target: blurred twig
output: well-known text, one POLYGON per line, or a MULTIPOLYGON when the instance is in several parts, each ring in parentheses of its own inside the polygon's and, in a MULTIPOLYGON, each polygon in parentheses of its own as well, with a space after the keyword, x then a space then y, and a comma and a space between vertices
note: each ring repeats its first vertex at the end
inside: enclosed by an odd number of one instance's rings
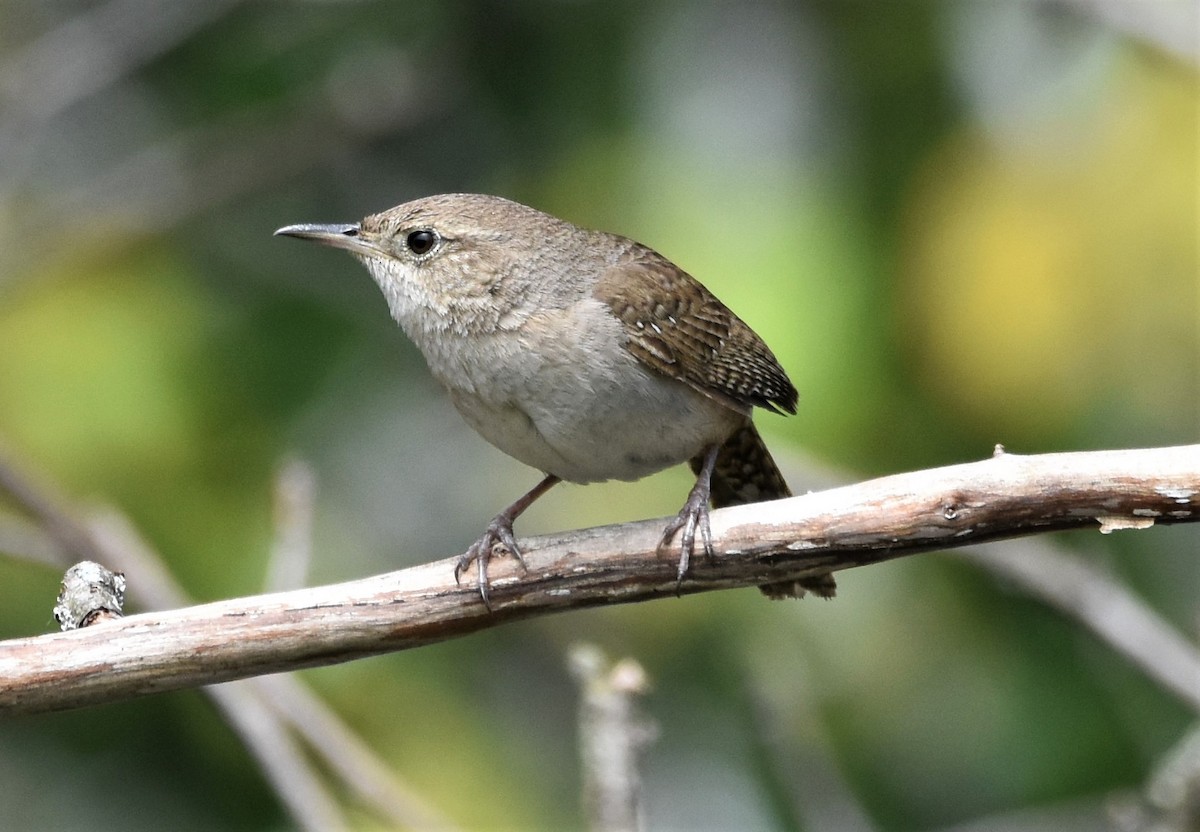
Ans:
POLYGON ((316 479, 311 467, 301 460, 290 459, 280 469, 276 478, 274 501, 275 533, 263 589, 268 592, 297 588, 304 585, 312 555, 312 531, 316 492, 316 479))
POLYGON ((1110 801, 1109 814, 1116 828, 1123 832, 1196 832, 1200 827, 1200 723, 1196 723, 1165 757, 1152 772, 1142 795, 1122 795, 1110 801))
MULTIPOLYGON (((0 174, 0 204, 6 201, 34 166, 37 154, 46 143, 42 139, 60 114, 134 74, 142 66, 188 39, 193 33, 217 19, 242 0, 215 0, 211 2, 163 4, 157 0, 111 0, 70 16, 41 36, 10 51, 0 62, 0 147, 6 162, 0 174)), ((30 206, 26 198, 16 216, 26 215, 30 206)), ((26 240, 20 227, 8 239, 26 240)))
MULTIPOLYGON (((27 200, 0 233, 6 275, 21 272, 29 259, 60 253, 56 247, 47 246, 62 218, 86 216, 96 220, 86 229, 103 236, 163 233, 214 206, 223 204, 272 182, 301 173, 315 165, 336 145, 337 129, 320 119, 306 114, 302 106, 281 116, 258 105, 190 130, 178 130, 168 136, 130 148, 118 160, 101 164, 65 187, 40 193, 37 200, 27 200)), ((0 189, 0 205, 14 198, 0 189)))
POLYGON ((211 686, 205 691, 221 710, 227 721, 254 757, 291 816, 301 829, 322 832, 349 828, 336 798, 323 782, 267 699, 248 681, 211 686))
POLYGON ((648 690, 648 681, 644 670, 632 658, 611 663, 598 648, 589 644, 578 644, 571 649, 568 656, 569 668, 580 684, 579 736, 584 788, 584 805, 589 828, 597 832, 633 832, 643 828, 639 758, 646 745, 656 739, 657 727, 638 711, 637 698, 648 690))
POLYGON ((766 756, 771 779, 785 795, 793 824, 804 830, 837 830, 841 832, 873 832, 876 826, 844 777, 835 760, 832 748, 813 709, 807 706, 802 696, 795 697, 802 712, 787 712, 763 684, 749 690, 756 738, 766 756), (799 733, 805 735, 801 742, 790 741, 799 733), (797 718, 804 724, 796 726, 797 718))
POLYGON ((7 514, 0 514, 0 552, 10 556, 56 568, 61 570, 70 564, 71 558, 53 540, 43 529, 25 519, 7 514))
MULTIPOLYGON (((28 712, 77 707, 158 691, 324 664, 419 646, 525 617, 568 609, 675 595, 675 564, 656 552, 663 520, 652 520, 526 540, 527 576, 496 568, 492 584, 494 613, 486 611, 469 581, 457 586, 450 559, 354 582, 229 601, 159 614, 135 616, 105 625, 101 636, 86 630, 0 642, 0 711, 28 712)), ((893 476, 790 499, 724 509, 712 515, 713 540, 720 558, 698 558, 680 590, 688 593, 790 580, 921 552, 1046 531, 1090 527, 1103 531, 1200 520, 1200 446, 1026 456, 1003 454, 986 461, 893 476)), ((1172 691, 1200 710, 1200 679, 1172 691)))
POLYGON ((1034 806, 987 815, 945 827, 939 827, 935 832, 1104 832, 1111 829, 1103 806, 1100 800, 1082 799, 1034 806))
POLYGON ((55 28, 14 52, 0 63, 0 86, 11 114, 14 109, 35 120, 48 119, 129 74, 155 57, 177 45, 203 26, 220 17, 241 0, 210 0, 204 3, 163 3, 159 0, 111 0, 69 18, 55 28))
POLYGON ((1195 65, 1200 63, 1200 4, 1193 0, 1166 0, 1135 2, 1128 0, 1051 0, 1055 4, 1066 7, 1097 20, 1112 29, 1195 65))
POLYGON ((110 147, 111 126, 91 112, 109 113, 108 101, 135 113, 134 101, 153 111, 155 100, 151 87, 142 84, 136 71, 228 12, 243 0, 221 0, 200 4, 163 4, 157 0, 112 0, 68 19, 0 60, 0 149, 6 163, 0 170, 0 208, 9 207, 7 223, 0 227, 0 283, 33 271, 29 262, 72 253, 61 233, 64 223, 102 240, 169 231, 215 205, 226 204, 276 181, 296 176, 378 136, 403 132, 436 114, 453 99, 455 86, 445 67, 429 64, 419 82, 402 48, 362 50, 330 63, 324 76, 299 86, 293 93, 210 116, 196 126, 180 128, 148 122, 124 133, 115 153, 90 153, 91 146, 110 147), (59 160, 47 156, 51 136, 83 134, 76 142, 77 153, 92 163, 73 166, 71 177, 61 177, 59 160), (435 99, 423 93, 433 75, 441 92, 435 99), (83 102, 93 106, 90 112, 70 109, 83 102))
POLYGON ((1027 540, 1018 545, 1000 543, 981 545, 958 554, 1000 576, 1015 581, 1032 594, 1080 621, 1090 630, 1176 696, 1200 712, 1200 648, 1187 640, 1159 615, 1122 585, 1082 558, 1034 540, 1027 540))
POLYGON ((411 830, 452 830, 455 826, 395 775, 363 741, 321 700, 292 675, 270 675, 249 680, 274 707, 294 731, 319 753, 323 761, 363 803, 400 828, 411 830))

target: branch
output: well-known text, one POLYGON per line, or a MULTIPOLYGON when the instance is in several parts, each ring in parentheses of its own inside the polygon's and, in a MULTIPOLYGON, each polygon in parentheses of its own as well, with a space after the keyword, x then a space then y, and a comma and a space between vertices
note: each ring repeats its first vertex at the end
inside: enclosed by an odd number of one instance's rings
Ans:
MULTIPOLYGON (((347 791, 396 827, 414 830, 449 830, 454 827, 386 766, 312 691, 293 676, 269 675, 240 682, 203 687, 259 766, 298 829, 344 828, 336 795, 347 791), (341 791, 329 788, 288 731, 294 732, 344 787, 341 791)), ((144 609, 157 610, 194 604, 125 516, 111 509, 99 509, 83 522, 47 483, 28 477, 0 456, 0 489, 41 523, 40 530, 0 514, 0 548, 23 554, 53 567, 70 563, 70 557, 97 557, 103 562, 139 577, 130 593, 144 609)), ((277 531, 276 555, 283 549, 309 549, 308 543, 298 544, 298 522, 312 513, 300 504, 313 494, 312 481, 297 489, 294 480, 309 473, 303 463, 292 463, 279 473, 277 503, 288 505, 277 531)), ((284 558, 293 561, 295 553, 286 552, 284 558)))
MULTIPOLYGON (((226 601, 167 612, 133 616, 80 630, 0 642, 0 713, 24 713, 66 709, 262 674, 322 665, 430 644, 525 617, 604 604, 633 602, 675 595, 675 563, 655 555, 663 520, 650 520, 525 540, 528 573, 522 575, 507 561, 493 566, 493 613, 487 613, 469 579, 456 586, 451 559, 347 583, 226 601)), ((1098 527, 1102 532, 1200 520, 1200 445, 1174 448, 1019 456, 1001 452, 985 461, 898 475, 784 500, 725 509, 711 514, 715 559, 696 558, 680 592, 689 593, 785 581, 932 550, 1054 530, 1098 527)))

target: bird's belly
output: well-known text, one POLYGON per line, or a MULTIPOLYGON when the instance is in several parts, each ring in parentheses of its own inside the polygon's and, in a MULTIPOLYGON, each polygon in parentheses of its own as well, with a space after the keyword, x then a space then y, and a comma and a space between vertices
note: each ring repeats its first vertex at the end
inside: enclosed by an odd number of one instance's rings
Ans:
POLYGON ((625 336, 621 322, 594 299, 585 299, 568 310, 550 311, 526 320, 520 330, 457 340, 439 339, 419 343, 433 372, 468 423, 493 445, 521 462, 570 482, 585 483, 610 479, 635 480, 687 460, 731 436, 750 416, 711 398, 684 383, 650 370, 622 346, 625 336))
POLYGON ((468 423, 497 448, 528 465, 571 482, 584 483, 613 479, 634 480, 683 462, 731 435, 745 420, 746 416, 714 401, 677 381, 639 370, 631 379, 627 374, 618 386, 597 378, 542 379, 533 395, 515 395, 502 403, 484 400, 475 394, 451 390, 451 398, 468 423))

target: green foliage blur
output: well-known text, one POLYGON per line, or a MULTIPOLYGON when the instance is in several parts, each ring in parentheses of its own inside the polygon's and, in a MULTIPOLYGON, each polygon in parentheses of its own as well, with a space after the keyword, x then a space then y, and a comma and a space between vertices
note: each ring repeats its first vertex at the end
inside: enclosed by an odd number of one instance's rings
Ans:
MULTIPOLYGON (((812 484, 801 453, 853 478, 984 458, 997 442, 1018 453, 1195 443, 1200 420, 1198 81, 1195 66, 1055 3, 213 2, 5 2, 0 16, 0 449, 83 505, 113 505, 128 515, 197 600, 261 592, 272 538, 272 482, 287 458, 307 460, 319 481, 311 584, 363 576, 460 553, 494 513, 539 478, 471 433, 432 381, 363 269, 345 255, 270 236, 285 223, 350 221, 424 194, 459 191, 500 193, 579 223, 637 237, 692 272, 765 337, 802 393, 799 416, 757 420, 799 492, 812 484)), ((643 663, 655 686, 644 705, 661 729, 643 764, 649 829, 806 829, 795 782, 820 758, 878 830, 925 830, 1030 812, 1100 824, 1110 797, 1137 789, 1196 716, 1076 622, 957 558, 929 554, 842 574, 836 602, 769 603, 750 590, 559 615, 405 653, 301 674, 423 798, 466 829, 583 829, 569 645, 585 640, 643 663)), ((293 826, 249 756, 203 695, 190 691, 80 712, 0 722, 0 815, 9 829, 82 829, 73 806, 93 807, 88 829, 281 829, 293 826)), ((1110 572, 1187 634, 1196 633, 1200 539, 1192 528, 1075 534, 1053 539, 1110 572)), ((527 534, 675 513, 690 483, 682 468, 636 483, 559 488, 516 527, 527 534)), ((0 632, 5 638, 46 632, 61 572, 6 550, 0 537, 0 632)), ((352 816, 361 829, 381 828, 366 811, 352 816)))

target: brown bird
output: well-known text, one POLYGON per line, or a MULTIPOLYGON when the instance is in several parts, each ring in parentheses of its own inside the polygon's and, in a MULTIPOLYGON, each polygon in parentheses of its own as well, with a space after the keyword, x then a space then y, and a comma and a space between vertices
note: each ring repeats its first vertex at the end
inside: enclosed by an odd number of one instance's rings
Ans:
MULTIPOLYGON (((678 583, 686 576, 698 533, 706 554, 712 555, 708 509, 789 496, 790 492, 750 418, 754 407, 792 414, 798 393, 765 342, 697 280, 653 250, 625 237, 581 228, 521 204, 495 196, 453 193, 414 200, 350 225, 290 225, 275 232, 347 250, 364 264, 385 295, 393 317, 424 355, 430 369, 468 423, 501 451, 545 473, 543 481, 491 520, 482 537, 459 558, 455 578, 476 562, 479 596, 490 609, 486 564, 499 545, 523 563, 512 522, 557 482, 591 483, 612 479, 631 481, 686 461, 698 477, 679 514, 667 524, 658 549, 665 552, 679 533, 678 583)), ((802 596, 807 589, 832 598, 836 584, 830 574, 761 587, 771 597, 802 596)))

